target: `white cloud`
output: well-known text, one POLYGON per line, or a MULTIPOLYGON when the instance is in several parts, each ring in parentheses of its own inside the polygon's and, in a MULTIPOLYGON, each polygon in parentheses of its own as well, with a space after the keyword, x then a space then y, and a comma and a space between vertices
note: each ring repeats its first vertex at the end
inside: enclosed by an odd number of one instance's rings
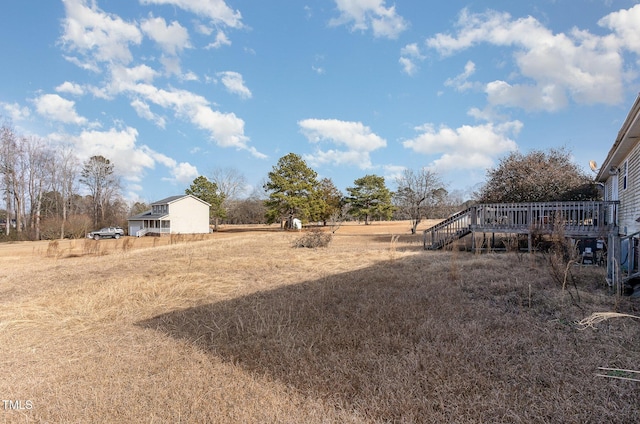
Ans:
POLYGON ((201 17, 209 19, 218 25, 225 25, 232 28, 243 28, 241 12, 232 10, 223 0, 140 0, 141 3, 147 5, 151 4, 172 5, 193 13, 201 17))
POLYGON ((112 80, 121 82, 122 86, 126 87, 134 83, 141 82, 151 83, 158 74, 155 70, 145 64, 133 67, 115 66, 111 68, 112 72, 112 80))
POLYGON ((176 182, 183 184, 189 183, 199 176, 199 173, 196 167, 188 163, 183 162, 178 164, 173 168, 172 173, 173 177, 176 182))
POLYGON ((405 166, 388 164, 381 167, 383 168, 385 181, 389 181, 392 182, 398 179, 407 168, 405 166))
MULTIPOLYGON (((264 154, 252 147, 248 146, 249 139, 244 133, 244 121, 233 113, 225 113, 213 110, 208 100, 202 96, 189 91, 172 88, 168 90, 162 89, 150 84, 157 73, 146 65, 141 65, 134 68, 128 68, 120 66, 112 68, 111 79, 103 89, 94 89, 94 94, 106 98, 123 94, 133 96, 131 104, 139 115, 155 122, 162 127, 165 122, 164 118, 152 113, 149 107, 150 102, 163 108, 172 110, 177 117, 187 120, 199 128, 209 132, 212 140, 220 147, 233 147, 250 152, 250 154, 258 158, 267 158, 264 154)), ((243 85, 238 85, 234 87, 241 92, 243 85)))
POLYGON ((242 98, 248 99, 252 97, 252 93, 245 85, 243 78, 243 76, 239 73, 231 71, 227 71, 223 72, 220 72, 216 75, 221 78, 221 82, 230 93, 236 94, 242 98))
POLYGON ((151 17, 141 22, 141 29, 153 40, 160 45, 164 52, 171 55, 175 55, 186 48, 190 48, 189 35, 187 29, 181 26, 178 22, 174 21, 168 26, 162 17, 151 17))
POLYGON ((70 138, 74 145, 78 156, 81 160, 85 160, 94 155, 102 155, 108 159, 114 164, 117 174, 131 181, 140 181, 141 176, 145 168, 153 168, 155 163, 150 154, 151 150, 145 146, 140 147, 136 146, 136 141, 138 134, 137 130, 128 126, 123 130, 118 130, 113 128, 107 131, 83 131, 77 136, 70 138))
POLYGON ((63 22, 63 34, 61 38, 62 43, 70 52, 77 52, 86 57, 86 61, 74 57, 75 62, 87 69, 98 69, 95 62, 120 63, 128 64, 132 59, 132 55, 129 49, 130 44, 140 44, 143 36, 135 24, 123 21, 120 17, 106 13, 97 8, 95 2, 91 2, 91 6, 87 6, 87 0, 63 0, 66 12, 66 16, 63 22))
POLYGON ((151 110, 149 105, 139 99, 134 99, 131 103, 131 105, 139 116, 144 119, 154 122, 157 126, 161 128, 165 128, 166 120, 162 117, 153 113, 151 110))
POLYGON ((215 41, 206 46, 205 49, 209 49, 213 48, 216 49, 221 47, 225 45, 230 45, 232 44, 225 33, 223 31, 219 30, 216 35, 215 41))
POLYGON ((307 119, 298 122, 302 133, 312 143, 318 143, 326 141, 346 147, 346 150, 339 150, 331 149, 326 151, 318 150, 312 155, 304 156, 311 163, 317 165, 331 163, 338 165, 355 165, 362 169, 372 168, 370 153, 376 150, 386 146, 386 140, 373 133, 370 128, 359 122, 342 121, 335 119, 307 119))
POLYGON ((34 99, 36 110, 41 116, 46 118, 64 123, 83 125, 88 123, 87 119, 78 115, 75 109, 75 102, 63 98, 56 94, 46 94, 34 99))
MULTIPOLYGON (((65 139, 72 141, 75 147, 77 154, 81 160, 85 160, 94 155, 101 155, 109 159, 114 165, 117 174, 133 184, 129 184, 129 189, 134 190, 140 185, 134 183, 140 182, 146 169, 154 169, 157 163, 168 168, 171 176, 166 180, 182 183, 190 182, 199 175, 196 167, 186 162, 179 163, 175 160, 144 145, 137 145, 138 132, 135 128, 128 127, 121 130, 112 128, 107 131, 83 131, 80 135, 72 137, 64 135, 65 139)), ((53 138, 61 138, 59 135, 53 138)))
POLYGON ((198 21, 194 21, 194 29, 199 33, 207 36, 212 34, 214 29, 212 27, 202 23, 198 21))
MULTIPOLYGON (((20 121, 26 119, 30 116, 30 111, 28 107, 22 106, 17 103, 8 103, 0 102, 0 109, 3 110, 6 115, 13 121, 20 121)), ((0 113, 0 117, 4 114, 0 113)))
POLYGON ((94 96, 104 99, 109 99, 132 90, 138 82, 151 83, 158 74, 158 72, 146 65, 141 65, 131 68, 119 65, 112 65, 109 70, 110 72, 109 78, 103 87, 87 86, 87 90, 91 92, 94 96))
POLYGON ((517 135, 522 127, 522 123, 517 120, 496 125, 491 123, 475 126, 465 125, 456 129, 443 126, 437 129, 431 124, 426 124, 415 129, 421 132, 416 138, 404 141, 403 146, 416 152, 428 155, 439 155, 438 159, 434 160, 430 167, 440 171, 468 169, 485 169, 493 165, 493 159, 499 155, 517 149, 517 144, 511 137, 517 135))
POLYGON ((554 84, 549 84, 542 86, 520 85, 521 84, 512 85, 503 81, 494 81, 487 84, 485 89, 489 103, 493 105, 498 105, 512 107, 519 107, 529 111, 537 110, 556 111, 568 105, 568 99, 566 93, 562 86, 554 84))
MULTIPOLYGON (((485 84, 489 102, 494 105, 553 111, 566 106, 569 98, 578 103, 585 104, 601 103, 610 104, 618 103, 623 97, 625 79, 621 54, 618 49, 619 45, 610 35, 602 37, 575 29, 568 33, 554 34, 533 17, 514 19, 508 14, 491 11, 479 14, 471 14, 466 9, 461 12, 457 24, 458 30, 455 35, 439 34, 427 40, 427 45, 446 56, 482 43, 516 48, 513 55, 519 74, 512 77, 523 79, 517 82, 495 81, 485 84)), ((613 26, 618 31, 626 31, 631 26, 621 23, 621 15, 612 14, 600 21, 601 25, 613 26)), ((626 11, 634 17, 640 14, 638 10, 626 11)), ((626 44, 637 45, 632 41, 626 44)))
POLYGON ((402 32, 408 28, 408 24, 401 16, 396 13, 395 6, 385 7, 385 0, 335 0, 337 8, 340 12, 340 16, 331 20, 329 24, 335 26, 352 23, 351 30, 366 31, 371 29, 375 37, 382 37, 394 39, 402 32))
POLYGON ((265 158, 266 156, 247 144, 249 140, 244 134, 244 121, 232 113, 224 113, 212 110, 207 100, 203 97, 185 90, 174 89, 170 90, 163 90, 148 84, 140 84, 130 87, 132 91, 153 103, 165 108, 173 109, 178 117, 185 118, 200 128, 209 132, 212 140, 221 147, 234 147, 238 149, 249 151, 254 157, 265 158))
POLYGON ((65 81, 64 83, 59 85, 55 89, 57 92, 70 94, 77 95, 83 95, 84 93, 84 89, 81 85, 65 81))
POLYGON ((184 81, 199 81, 199 77, 194 72, 190 71, 185 73, 184 72, 181 76, 181 79, 184 81))
MULTIPOLYGON (((144 60, 158 60, 163 66, 166 77, 176 76, 179 81, 196 81, 199 77, 193 72, 182 73, 180 61, 177 55, 190 46, 188 31, 177 22, 168 23, 164 19, 151 16, 141 21, 140 25, 134 22, 126 22, 117 15, 106 13, 98 8, 94 0, 64 0, 66 16, 63 22, 63 34, 60 41, 69 55, 67 59, 86 69, 96 71, 106 69, 107 76, 101 85, 89 85, 82 87, 69 83, 64 83, 57 87, 59 92, 79 94, 81 89, 101 99, 110 100, 122 95, 130 97, 129 102, 138 115, 163 127, 167 122, 162 115, 152 112, 153 105, 168 109, 178 117, 209 133, 211 140, 221 147, 234 147, 248 152, 255 157, 262 158, 266 156, 248 145, 249 139, 244 133, 244 121, 232 113, 225 113, 212 109, 210 102, 202 96, 187 91, 172 88, 164 89, 152 85, 159 72, 144 63, 130 68, 129 64, 134 59, 129 47, 142 43, 143 33, 158 43, 164 53, 160 57, 140 58, 144 60)), ((158 5, 172 5, 197 14, 199 19, 209 19, 211 28, 218 28, 218 43, 230 44, 220 27, 242 28, 241 15, 232 9, 222 0, 140 0, 143 4, 158 5)), ((68 123, 86 124, 87 120, 76 113, 74 103, 57 95, 44 95, 35 100, 38 112, 52 119, 68 123)), ((245 86, 241 75, 236 73, 225 73, 220 76, 227 89, 244 97, 251 97, 251 91, 245 86)))
POLYGON ((471 77, 475 72, 475 65, 472 61, 468 61, 465 66, 464 72, 460 74, 453 78, 447 79, 445 82, 445 86, 454 87, 456 90, 461 92, 473 88, 474 84, 468 81, 469 77, 471 77))
POLYGON ((182 75, 181 63, 179 58, 174 56, 162 56, 159 61, 163 66, 165 70, 165 74, 168 76, 174 75, 178 77, 182 75))
POLYGON ((638 31, 638 26, 640 23, 640 5, 636 5, 627 10, 621 10, 610 14, 601 19, 598 23, 601 27, 607 28, 615 32, 616 36, 613 40, 620 48, 625 48, 640 55, 640 34, 638 31))
POLYGON ((416 62, 425 60, 425 56, 421 52, 419 47, 417 43, 411 43, 402 48, 400 53, 401 55, 399 61, 402 66, 405 73, 411 76, 415 74, 418 70, 416 62))

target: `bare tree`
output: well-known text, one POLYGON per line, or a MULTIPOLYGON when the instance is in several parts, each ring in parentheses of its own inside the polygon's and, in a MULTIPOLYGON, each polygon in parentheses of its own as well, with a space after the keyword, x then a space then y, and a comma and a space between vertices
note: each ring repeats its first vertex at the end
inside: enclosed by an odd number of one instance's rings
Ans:
POLYGON ((53 154, 42 139, 35 137, 24 138, 22 152, 25 162, 26 184, 29 197, 29 226, 36 240, 40 240, 40 223, 43 195, 45 187, 49 185, 51 175, 47 169, 47 164, 51 162, 53 154))
POLYGON ((403 171, 402 175, 396 178, 397 190, 394 195, 396 206, 405 214, 410 217, 412 224, 411 233, 415 234, 419 223, 426 215, 428 210, 440 202, 446 192, 443 187, 443 183, 435 172, 423 168, 418 171, 407 169, 403 171))
POLYGON ((56 177, 57 192, 59 192, 62 203, 62 216, 60 232, 60 238, 64 238, 65 234, 65 225, 67 221, 77 189, 76 184, 80 168, 80 164, 71 147, 66 146, 57 153, 57 159, 53 162, 57 164, 55 173, 56 177))
POLYGON ((220 210, 215 215, 215 229, 217 232, 220 217, 225 218, 229 216, 231 210, 238 204, 239 196, 244 193, 247 187, 247 181, 245 177, 239 170, 229 167, 224 168, 216 168, 212 171, 210 180, 217 186, 218 195, 223 199, 222 203, 219 208, 220 210))
POLYGON ((228 168, 216 168, 212 171, 210 180, 217 185, 219 193, 222 194, 226 201, 237 200, 241 194, 243 194, 247 187, 247 181, 245 177, 241 172, 234 168, 226 167, 228 168))
POLYGON ((12 209, 11 173, 12 167, 11 165, 12 161, 13 145, 15 145, 15 136, 11 128, 7 124, 3 124, 0 128, 0 174, 2 177, 2 188, 4 196, 6 208, 6 223, 5 234, 9 235, 11 231, 12 209))
POLYGON ((94 224, 96 227, 100 223, 104 223, 105 215, 105 207, 111 200, 119 194, 120 188, 120 183, 118 178, 114 173, 114 166, 108 159, 103 156, 92 156, 89 160, 85 162, 80 173, 80 183, 86 186, 90 193, 94 224))
POLYGON ((264 202, 267 197, 263 187, 266 182, 266 178, 257 185, 254 188, 247 198, 234 200, 230 203, 230 207, 226 222, 233 224, 262 224, 266 223, 266 209, 264 202))
POLYGON ((2 189, 4 193, 6 205, 6 225, 5 232, 8 237, 11 231, 12 221, 16 215, 16 228, 18 232, 21 230, 20 213, 20 205, 16 205, 16 188, 19 171, 18 145, 18 138, 14 130, 10 125, 5 123, 0 128, 0 174, 2 177, 2 189))

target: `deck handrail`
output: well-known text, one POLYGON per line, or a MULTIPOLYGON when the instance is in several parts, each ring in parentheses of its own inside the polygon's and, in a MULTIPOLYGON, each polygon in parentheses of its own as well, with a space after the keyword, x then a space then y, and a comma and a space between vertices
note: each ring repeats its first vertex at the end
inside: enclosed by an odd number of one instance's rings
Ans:
POLYGON ((438 249, 452 242, 465 236, 470 232, 472 214, 475 207, 471 207, 453 214, 443 221, 424 231, 424 239, 423 241, 425 249, 438 249))
POLYGON ((565 230, 572 232, 592 232, 600 230, 610 230, 616 226, 617 218, 617 208, 619 201, 559 201, 557 202, 501 203, 487 203, 475 205, 476 213, 476 218, 472 224, 472 228, 480 231, 493 229, 500 230, 525 230, 554 231, 560 226, 565 230))
POLYGON ((618 201, 559 201, 553 202, 505 203, 487 203, 477 204, 456 213, 439 223, 424 231, 424 248, 437 249, 474 231, 482 232, 523 233, 530 233, 534 231, 549 233, 562 229, 567 236, 594 236, 600 233, 608 233, 617 228, 617 215, 618 201))

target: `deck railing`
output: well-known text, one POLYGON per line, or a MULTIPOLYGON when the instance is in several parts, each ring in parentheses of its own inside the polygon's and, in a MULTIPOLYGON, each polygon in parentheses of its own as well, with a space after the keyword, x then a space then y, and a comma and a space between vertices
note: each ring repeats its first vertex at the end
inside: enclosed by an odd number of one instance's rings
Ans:
POLYGON ((140 237, 143 236, 147 234, 170 234, 171 230, 170 228, 162 227, 164 228, 146 227, 136 232, 136 236, 140 237))
POLYGON ((618 202, 606 201, 573 201, 567 202, 504 203, 478 204, 455 214, 424 232, 424 244, 427 249, 437 249, 472 232, 517 233, 529 233, 534 232, 549 233, 561 231, 567 236, 581 237, 593 237, 605 235, 616 228, 618 202))
POLYGON ((450 243, 463 237, 471 232, 472 220, 472 208, 457 212, 438 224, 437 224, 424 232, 424 244, 425 248, 434 249, 438 249, 450 243))
POLYGON ((488 204, 480 204, 473 207, 475 214, 472 218, 471 229, 476 231, 515 232, 529 232, 533 231, 546 232, 553 232, 561 229, 568 235, 573 235, 605 233, 610 231, 616 226, 618 202, 590 201, 573 201, 569 202, 504 203, 488 204))

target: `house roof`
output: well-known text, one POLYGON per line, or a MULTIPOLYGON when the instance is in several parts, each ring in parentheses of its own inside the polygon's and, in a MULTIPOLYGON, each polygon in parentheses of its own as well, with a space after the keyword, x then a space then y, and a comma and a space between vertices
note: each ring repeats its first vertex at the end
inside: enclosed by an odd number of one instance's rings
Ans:
POLYGON ((607 180, 612 172, 618 168, 633 148, 640 140, 640 94, 636 99, 621 128, 613 145, 611 148, 596 177, 596 181, 603 182, 607 180))
MULTIPOLYGON (((156 214, 152 213, 152 210, 149 210, 131 217, 127 218, 128 221, 137 220, 156 220, 163 219, 169 217, 169 213, 162 213, 156 214)), ((192 195, 183 195, 171 196, 161 200, 152 203, 151 206, 158 205, 166 205, 190 197, 197 200, 202 203, 208 206, 212 206, 210 204, 192 195)))
POLYGON ((129 221, 134 220, 157 220, 161 219, 166 218, 170 215, 168 214, 153 214, 151 210, 148 210, 148 211, 135 215, 126 219, 129 221))
POLYGON ((195 199, 209 206, 211 206, 209 203, 202 200, 195 196, 191 195, 183 194, 185 195, 179 195, 171 196, 161 200, 152 203, 151 205, 160 205, 172 203, 182 199, 190 197, 195 199))

